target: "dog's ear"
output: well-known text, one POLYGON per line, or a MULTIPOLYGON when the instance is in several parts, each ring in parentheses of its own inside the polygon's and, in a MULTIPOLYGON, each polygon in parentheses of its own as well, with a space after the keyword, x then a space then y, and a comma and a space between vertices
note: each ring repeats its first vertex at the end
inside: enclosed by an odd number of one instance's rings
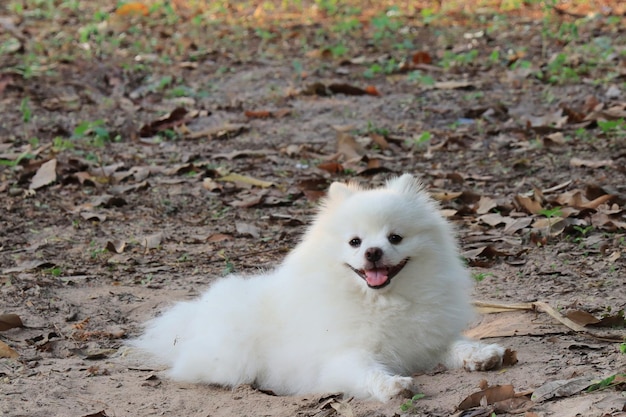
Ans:
POLYGON ((391 179, 387 181, 387 188, 391 190, 397 191, 401 193, 414 194, 420 193, 424 189, 423 185, 420 180, 416 178, 410 174, 403 174, 402 176, 391 179))
POLYGON ((355 189, 354 186, 339 182, 333 182, 330 186, 328 192, 328 199, 332 201, 340 201, 345 199, 354 193, 355 189))

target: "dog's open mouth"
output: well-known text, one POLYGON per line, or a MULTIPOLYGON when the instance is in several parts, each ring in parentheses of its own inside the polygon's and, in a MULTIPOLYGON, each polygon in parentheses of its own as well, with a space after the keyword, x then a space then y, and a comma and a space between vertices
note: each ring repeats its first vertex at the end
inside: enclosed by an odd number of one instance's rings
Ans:
POLYGON ((348 264, 345 264, 352 270, 363 279, 364 279, 369 287, 375 289, 379 289, 388 285, 391 281, 403 268, 409 260, 408 257, 396 265, 391 267, 376 267, 369 269, 357 269, 348 264))

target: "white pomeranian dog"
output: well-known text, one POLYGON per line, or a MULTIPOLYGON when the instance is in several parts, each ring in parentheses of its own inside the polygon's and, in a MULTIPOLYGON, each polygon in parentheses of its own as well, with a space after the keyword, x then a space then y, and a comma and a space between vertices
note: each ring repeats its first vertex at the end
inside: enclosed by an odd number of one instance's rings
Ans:
POLYGON ((469 293, 471 280, 461 261, 452 231, 419 181, 407 174, 389 181, 381 188, 367 190, 353 184, 332 183, 324 204, 300 243, 276 270, 252 277, 231 276, 218 280, 197 300, 179 303, 147 324, 145 334, 130 344, 155 357, 158 362, 170 367, 169 375, 175 380, 232 386, 248 383, 280 395, 341 392, 349 396, 386 401, 413 386, 412 373, 430 368, 440 363, 448 367, 485 370, 501 366, 504 350, 501 346, 464 339, 461 334, 472 316, 469 293))

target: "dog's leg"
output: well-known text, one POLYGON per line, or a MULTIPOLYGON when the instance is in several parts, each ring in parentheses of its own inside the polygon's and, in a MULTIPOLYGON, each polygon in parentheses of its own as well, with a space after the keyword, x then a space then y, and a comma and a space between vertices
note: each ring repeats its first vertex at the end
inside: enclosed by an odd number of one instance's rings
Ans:
POLYGON ((373 398, 383 402, 388 401, 405 390, 410 390, 413 386, 414 382, 412 378, 392 374, 365 352, 355 351, 350 351, 332 358, 326 365, 320 375, 320 385, 324 391, 333 392, 341 392, 360 398, 373 398))
POLYGON ((443 364, 449 368, 463 368, 469 371, 482 371, 494 369, 501 366, 505 349, 497 344, 486 344, 472 340, 463 338, 453 343, 443 364))

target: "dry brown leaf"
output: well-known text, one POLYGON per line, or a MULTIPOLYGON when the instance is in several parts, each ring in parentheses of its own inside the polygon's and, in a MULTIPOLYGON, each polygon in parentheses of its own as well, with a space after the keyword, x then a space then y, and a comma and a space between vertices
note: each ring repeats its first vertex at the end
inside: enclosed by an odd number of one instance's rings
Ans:
POLYGON ((504 252, 497 249, 492 245, 485 245, 477 248, 468 250, 462 253, 462 255, 469 260, 479 257, 484 257, 490 259, 498 257, 510 256, 510 253, 504 252))
MULTIPOLYGON (((121 330, 117 330, 113 332, 109 331, 103 331, 99 330, 93 331, 88 331, 80 329, 72 333, 72 337, 75 339, 84 341, 98 339, 119 339, 125 336, 125 331, 121 330)), ((110 355, 115 350, 107 349, 98 349, 94 351, 90 351, 90 355, 84 359, 101 359, 106 356, 110 355)))
POLYGON ((2 341, 0 341, 0 358, 6 358, 15 359, 19 357, 19 354, 13 349, 5 343, 2 341))
POLYGON ((518 363, 517 355, 517 351, 512 350, 508 348, 507 348, 504 353, 502 362, 502 366, 512 366, 518 363))
POLYGON ((451 81, 446 81, 436 82, 433 86, 437 89, 449 90, 450 89, 472 89, 476 87, 476 84, 472 83, 473 82, 463 80, 459 81, 449 80, 451 81))
POLYGON ((621 258, 621 252, 619 251, 613 251, 607 258, 608 261, 610 262, 614 262, 621 258))
MULTIPOLYGON (((5 31, 10 34, 14 37, 23 42, 27 42, 28 38, 16 25, 16 21, 18 20, 17 16, 14 17, 10 15, 8 16, 0 16, 0 27, 5 31)), ((18 45, 21 47, 21 43, 18 45)))
POLYGON ((599 120, 617 120, 626 118, 626 104, 619 105, 606 109, 602 109, 601 104, 598 104, 595 108, 585 119, 586 120, 594 121, 599 120))
POLYGON ((265 110, 249 110, 244 112, 244 115, 249 118, 258 118, 262 119, 269 118, 281 118, 291 114, 291 109, 280 109, 276 110, 271 110, 273 111, 265 110))
POLYGON ((123 197, 110 195, 111 194, 104 194, 94 198, 91 202, 79 208, 90 208, 95 207, 102 206, 106 208, 116 207, 120 207, 126 205, 127 203, 123 197))
POLYGON ((479 201, 477 205, 476 212, 478 214, 484 214, 488 213, 491 209, 495 208, 497 205, 496 201, 489 197, 483 196, 482 196, 479 201))
POLYGON ((336 174, 340 173, 344 171, 344 168, 340 163, 336 162, 325 162, 318 165, 317 164, 317 168, 321 169, 328 172, 332 174, 336 174))
POLYGON ((202 138, 219 139, 232 138, 237 136, 247 131, 248 129, 247 125, 229 123, 225 123, 218 126, 214 126, 204 129, 197 131, 191 131, 184 136, 189 139, 198 139, 202 138))
POLYGON ((356 95, 366 95, 371 94, 366 90, 349 84, 343 83, 335 83, 329 85, 328 88, 333 94, 356 95))
POLYGON ((203 188, 209 191, 222 191, 223 189, 222 185, 219 184, 212 179, 207 177, 208 178, 204 178, 202 184, 203 188))
POLYGON ((257 111, 245 111, 244 113, 246 117, 251 118, 259 118, 263 119, 264 118, 268 118, 272 117, 272 113, 270 111, 264 110, 259 110, 257 111))
POLYGON ((19 328, 24 327, 23 323, 21 319, 18 315, 9 313, 7 314, 0 314, 0 331, 4 331, 15 328, 19 328))
POLYGON ((282 118, 287 116, 291 114, 292 110, 288 108, 283 108, 285 109, 280 109, 272 111, 272 116, 276 118, 282 118))
POLYGON ((326 191, 329 185, 329 181, 325 179, 321 178, 313 178, 299 181, 297 184, 298 189, 303 192, 305 196, 309 201, 313 202, 318 200, 326 195, 326 191))
POLYGON ((303 96, 304 95, 315 95, 324 97, 327 96, 331 95, 331 92, 327 89, 326 85, 320 82, 316 82, 306 86, 302 91, 303 96))
POLYGON ((500 224, 506 223, 509 219, 504 217, 498 213, 488 213, 490 214, 485 214, 481 216, 476 219, 492 227, 495 227, 500 224))
POLYGON ((369 135, 372 140, 383 150, 389 148, 389 143, 384 136, 376 133, 370 133, 369 135))
POLYGON ((337 132, 337 151, 343 156, 345 160, 358 160, 362 158, 366 154, 366 150, 356 140, 353 136, 347 133, 343 132, 337 132))
POLYGON ((562 205, 573 207, 579 209, 597 209, 599 206, 608 202, 616 196, 609 194, 605 194, 597 197, 593 200, 589 201, 581 190, 574 190, 563 193, 556 198, 556 202, 562 205))
POLYGON ((218 242, 226 240, 232 240, 232 236, 230 235, 220 233, 216 233, 209 236, 206 240, 206 241, 210 243, 218 242))
POLYGON ((515 392, 512 385, 496 385, 479 391, 470 395, 460 403, 457 409, 461 410, 465 410, 483 405, 482 403, 486 401, 486 405, 506 400, 515 397, 515 392))
POLYGON ((141 241, 143 245, 146 250, 152 249, 156 249, 160 247, 162 240, 164 236, 163 232, 157 232, 157 233, 143 237, 141 241))
POLYGON ((115 172, 124 167, 124 162, 114 163, 109 165, 101 166, 93 166, 89 168, 88 172, 93 176, 107 179, 112 176, 115 172))
POLYGON ((41 165, 32 179, 30 184, 29 189, 36 190, 53 182, 57 179, 56 171, 57 161, 56 159, 51 159, 41 165))
POLYGON ((117 16, 147 16, 149 13, 149 8, 144 3, 140 2, 130 2, 124 4, 120 6, 114 11, 117 16))
POLYGON ((582 326, 586 326, 592 324, 599 323, 600 321, 599 319, 587 312, 580 310, 574 310, 567 313, 566 317, 576 323, 582 326))
POLYGON ((417 51, 412 55, 411 60, 414 65, 425 64, 431 64, 432 62, 432 58, 431 56, 428 52, 424 51, 417 51))
POLYGON ((223 158, 226 159, 231 160, 242 157, 262 157, 271 154, 275 153, 275 151, 267 149, 255 150, 246 149, 244 150, 237 150, 227 153, 217 153, 211 156, 215 159, 223 158))
POLYGON ((535 406, 536 404, 527 397, 515 397, 494 403, 493 406, 494 412, 498 413, 519 414, 529 410, 535 406))
MULTIPOLYGON (((477 203, 480 199, 480 195, 474 192, 466 190, 467 191, 463 191, 459 197, 459 200, 466 204, 473 204, 477 203)), ((452 177, 447 177, 450 178, 452 177)))
POLYGON ((608 202, 612 199, 614 198, 614 196, 610 194, 605 194, 607 195, 600 196, 591 201, 586 202, 575 208, 586 209, 584 208, 591 209, 597 209, 599 206, 608 202))
POLYGON ((538 128, 544 128, 542 130, 546 130, 547 127, 550 130, 560 129, 567 123, 568 119, 568 115, 563 115, 563 109, 559 109, 552 113, 547 113, 541 116, 536 116, 525 114, 521 115, 520 120, 526 123, 527 127, 538 128))
POLYGON ((587 160, 575 157, 570 159, 570 166, 575 167, 584 167, 593 168, 610 167, 614 165, 614 160, 587 160))
POLYGON ((367 165, 365 170, 359 172, 360 175, 373 175, 373 174, 385 169, 382 165, 381 159, 377 158, 369 158, 367 161, 367 165))
POLYGON ((590 386, 592 383, 592 378, 586 377, 580 377, 567 380, 559 380, 547 382, 535 390, 530 399, 535 402, 541 402, 557 397, 567 397, 578 393, 590 386))
POLYGON ((362 168, 357 170, 357 174, 361 176, 371 176, 383 172, 390 172, 391 170, 383 165, 383 161, 378 158, 363 158, 367 160, 367 165, 362 168))
POLYGON ((565 105, 560 106, 563 110, 563 111, 567 116, 569 122, 572 123, 581 123, 585 121, 585 114, 579 111, 565 105))
POLYGON ((255 238, 255 239, 260 237, 260 228, 252 224, 248 223, 241 222, 237 222, 235 223, 236 231, 240 234, 245 236, 249 236, 255 238))
POLYGON ((88 221, 95 221, 102 222, 106 220, 106 215, 105 215, 101 213, 97 213, 89 211, 82 211, 81 213, 80 211, 80 216, 84 219, 88 221))
POLYGON ((443 217, 447 218, 451 218, 457 215, 458 211, 459 210, 449 209, 441 209, 440 212, 443 217))
POLYGON ((519 217, 521 218, 512 219, 512 221, 507 222, 503 230, 504 233, 510 235, 514 234, 518 231, 527 227, 532 223, 533 219, 530 217, 519 217))
MULTIPOLYGON (((0 94, 2 94, 6 88, 7 87, 11 85, 13 85, 13 78, 12 76, 7 74, 2 74, 4 75, 0 75, 0 94)), ((20 49, 23 46, 19 43, 15 44, 14 48, 20 49)), ((2 26, 5 18, 1 17, 0 18, 0 26, 2 26)), ((6 49, 5 50, 6 52, 10 52, 6 49)))
POLYGON ((599 210, 599 211, 591 216, 591 220, 592 224, 596 225, 603 228, 611 231, 615 231, 619 229, 626 230, 626 222, 619 220, 618 214, 621 213, 621 210, 616 213, 607 213, 603 211, 605 210, 600 210, 603 207, 599 207, 599 210))
POLYGON ((164 130, 172 129, 174 127, 179 126, 186 122, 185 116, 188 114, 187 109, 180 107, 173 109, 169 114, 167 114, 146 125, 142 126, 139 132, 140 137, 151 137, 164 130))
POLYGON ((84 185, 95 186, 98 184, 97 179, 88 172, 84 171, 80 172, 77 172, 71 175, 74 177, 78 180, 81 185, 84 185))
POLYGON ((555 319, 568 327, 573 330, 577 332, 585 332, 585 328, 569 319, 558 312, 546 303, 539 301, 532 303, 536 306, 538 310, 548 314, 555 319))
POLYGON ((542 321, 538 321, 535 314, 531 314, 521 311, 511 311, 498 314, 494 314, 484 317, 481 324, 464 332, 464 335, 473 339, 481 339, 499 337, 540 336, 542 335, 564 333, 562 326, 542 321))
POLYGON ((374 96, 378 96, 382 95, 380 93, 375 86, 371 85, 367 85, 369 86, 366 86, 364 91, 369 95, 374 96))
POLYGON ((21 262, 15 267, 13 267, 2 270, 2 273, 5 274, 16 272, 22 272, 36 269, 51 268, 55 266, 54 262, 34 259, 36 260, 25 260, 21 262))
POLYGON ((445 191, 441 192, 432 192, 431 195, 436 200, 444 202, 453 200, 459 197, 464 193, 462 192, 452 192, 445 191))
POLYGON ((144 190, 150 188, 150 183, 147 181, 142 181, 144 182, 134 184, 124 185, 117 185, 110 188, 109 191, 114 194, 124 194, 132 192, 144 190))
POLYGON ((563 145, 567 142, 566 141, 565 137, 562 132, 556 132, 546 136, 544 139, 544 143, 546 146, 557 145, 563 145))
POLYGON ((349 400, 336 400, 332 402, 331 401, 330 405, 337 413, 338 416, 345 417, 354 417, 355 413, 353 407, 349 404, 349 400))
POLYGON ((624 312, 625 311, 621 310, 616 314, 604 317, 596 323, 591 323, 587 325, 590 327, 618 327, 622 328, 626 327, 626 321, 624 317, 624 312))
POLYGON ((257 179, 249 176, 233 173, 224 176, 218 179, 218 181, 232 182, 240 184, 244 184, 258 187, 262 188, 266 188, 270 187, 274 185, 274 183, 257 179))
POLYGON ((541 202, 535 200, 520 194, 517 194, 514 198, 517 203, 527 212, 531 214, 536 214, 540 213, 543 209, 541 202))
POLYGON ((333 56, 332 51, 328 48, 319 48, 321 49, 316 49, 306 52, 305 54, 308 58, 319 59, 317 58, 327 59, 331 59, 333 56))
POLYGON ((262 203, 267 193, 261 190, 261 192, 249 193, 245 193, 240 196, 238 200, 232 201, 228 204, 234 207, 244 208, 248 208, 256 206, 262 203))
POLYGON ((124 252, 125 246, 126 246, 126 242, 121 240, 115 240, 111 241, 108 241, 105 246, 108 251, 119 254, 124 252))
POLYGON ((541 218, 534 221, 531 225, 532 228, 542 230, 548 231, 551 235, 555 236, 561 233, 565 226, 564 222, 562 217, 552 217, 550 218, 541 218))

